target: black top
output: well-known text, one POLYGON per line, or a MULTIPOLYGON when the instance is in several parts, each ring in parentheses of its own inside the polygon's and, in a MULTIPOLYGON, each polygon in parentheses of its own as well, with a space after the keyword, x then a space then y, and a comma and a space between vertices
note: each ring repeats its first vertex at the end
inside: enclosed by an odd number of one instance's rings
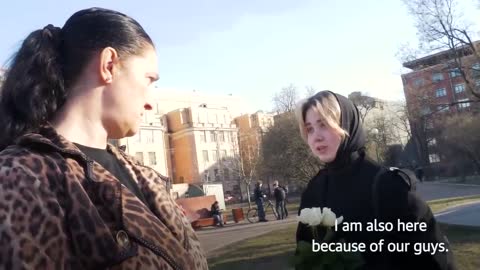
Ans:
POLYGON ((257 185, 256 184, 254 191, 254 199, 257 200, 263 200, 264 198, 265 193, 264 192, 262 188, 257 185))
POLYGON ((120 162, 117 158, 105 149, 102 149, 89 147, 75 143, 76 146, 85 154, 92 159, 98 163, 105 169, 118 179, 120 183, 124 185, 127 189, 139 198, 143 203, 147 205, 147 202, 144 195, 141 191, 138 185, 129 173, 127 169, 120 162))
MULTIPOLYGON (((398 171, 386 170, 378 179, 378 213, 374 210, 373 193, 372 187, 375 177, 382 167, 368 159, 362 153, 353 155, 350 159, 351 163, 340 170, 330 168, 321 170, 310 182, 302 195, 299 213, 302 208, 323 207, 329 207, 337 216, 344 216, 344 222, 361 222, 363 231, 348 232, 340 230, 337 237, 353 243, 365 243, 367 247, 373 242, 378 242, 383 238, 386 243, 395 242, 410 243, 410 252, 400 253, 374 253, 366 252, 362 254, 367 265, 365 269, 420 269, 439 270, 454 269, 451 254, 438 252, 433 256, 427 253, 413 255, 413 244, 419 242, 438 243, 446 241, 428 205, 411 190, 408 183, 398 171), (397 218, 404 222, 426 222, 428 227, 426 232, 419 231, 415 232, 394 232, 370 232, 366 230, 368 222, 372 222, 375 220, 383 222, 391 222, 397 228, 397 218)), ((297 241, 304 241, 311 242, 313 236, 310 228, 300 222, 297 231, 297 241)), ((326 231, 319 231, 320 240, 326 231)))
POLYGON ((284 188, 280 186, 277 186, 274 190, 274 196, 276 201, 282 201, 286 199, 286 192, 284 188))
POLYGON ((220 215, 221 213, 219 205, 212 204, 211 207, 211 214, 214 215, 220 215))

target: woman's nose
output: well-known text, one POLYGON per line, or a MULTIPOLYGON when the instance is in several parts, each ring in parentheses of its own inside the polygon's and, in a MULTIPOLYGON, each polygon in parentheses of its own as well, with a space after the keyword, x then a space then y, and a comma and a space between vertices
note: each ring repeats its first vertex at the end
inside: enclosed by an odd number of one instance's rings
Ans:
POLYGON ((317 141, 323 141, 324 137, 322 133, 318 131, 314 131, 314 139, 317 141))

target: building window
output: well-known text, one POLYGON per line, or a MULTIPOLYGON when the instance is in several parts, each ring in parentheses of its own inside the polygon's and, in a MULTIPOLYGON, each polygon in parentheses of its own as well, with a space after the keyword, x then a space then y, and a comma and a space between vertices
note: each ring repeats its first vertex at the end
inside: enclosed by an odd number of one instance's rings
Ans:
POLYGON ((155 140, 154 139, 154 131, 152 130, 145 130, 146 132, 145 131, 146 143, 149 144, 153 144, 155 140))
POLYGON ((212 157, 214 162, 217 162, 218 160, 218 152, 215 150, 213 150, 212 153, 212 157))
POLYGON ((449 106, 447 105, 438 105, 437 107, 437 111, 440 112, 444 112, 449 111, 449 106))
POLYGON ((224 171, 224 178, 226 181, 230 180, 230 170, 227 168, 225 168, 224 171))
MULTIPOLYGON (((414 84, 415 87, 420 87, 424 85, 424 81, 423 78, 418 78, 416 79, 415 79, 413 84, 414 84)), ((441 76, 441 73, 440 74, 441 76)))
POLYGON ((156 156, 156 152, 148 152, 149 158, 149 164, 152 165, 157 165, 156 156))
POLYGON ((225 159, 227 155, 227 151, 225 150, 221 150, 221 156, 222 160, 224 157, 225 159))
POLYGON ((456 93, 460 93, 465 91, 465 86, 462 82, 462 84, 456 84, 454 87, 455 94, 456 93))
POLYGON ((475 77, 480 77, 480 63, 474 63, 476 64, 472 65, 472 76, 475 77))
POLYGON ((466 103, 461 103, 457 104, 458 109, 462 109, 465 108, 470 107, 470 102, 466 102, 464 101, 468 101, 468 99, 459 99, 458 102, 465 102, 466 103))
POLYGON ((137 134, 133 136, 134 138, 134 142, 137 143, 141 143, 141 136, 142 130, 139 130, 137 134))
POLYGON ((449 73, 451 78, 453 78, 461 76, 461 73, 459 68, 455 68, 451 70, 450 71, 449 73))
POLYGON ((136 152, 135 155, 136 160, 140 162, 143 166, 144 162, 144 157, 143 152, 136 152))
POLYGON ((202 142, 206 142, 206 131, 200 131, 200 141, 202 142))
POLYGON ((440 158, 439 158, 438 154, 429 154, 429 159, 430 163, 433 163, 440 162, 440 158))
POLYGON ((425 128, 428 129, 433 129, 433 121, 431 119, 427 119, 426 121, 425 119, 425 128))
POLYGON ((432 77, 432 81, 434 82, 438 82, 443 80, 444 78, 442 73, 433 73, 432 77))
POLYGON ((212 113, 213 114, 212 112, 207 112, 207 119, 208 123, 215 123, 214 120, 212 113))
POLYGON ((436 90, 436 97, 441 97, 446 96, 446 89, 444 88, 440 88, 436 90))
POLYGON ((216 131, 210 131, 210 141, 212 142, 216 142, 217 140, 217 136, 215 132, 216 131))
POLYGON ((203 156, 203 161, 205 162, 209 162, 209 157, 208 152, 207 150, 203 150, 202 152, 203 156))
POLYGON ((476 80, 475 82, 475 86, 478 87, 480 87, 480 80, 476 80))
POLYGON ((219 141, 221 142, 225 142, 225 136, 224 131, 220 131, 219 134, 219 141))
POLYGON ((427 105, 423 105, 421 109, 420 108, 420 112, 421 116, 423 116, 431 113, 431 110, 429 106, 427 105))
POLYGON ((154 141, 156 140, 155 138, 159 139, 156 141, 162 141, 163 139, 163 134, 161 130, 155 130, 154 133, 154 141))

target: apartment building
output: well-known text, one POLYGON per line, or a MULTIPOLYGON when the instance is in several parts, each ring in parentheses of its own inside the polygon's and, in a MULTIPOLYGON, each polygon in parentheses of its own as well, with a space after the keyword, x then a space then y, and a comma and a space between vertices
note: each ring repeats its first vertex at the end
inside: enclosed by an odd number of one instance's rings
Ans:
POLYGON ((169 142, 170 147, 169 151, 171 159, 172 173, 174 183, 200 183, 219 182, 223 183, 225 191, 238 191, 240 188, 238 174, 238 148, 237 127, 232 121, 232 113, 225 107, 210 107, 206 104, 174 110, 166 114, 168 129, 170 135, 169 142))
POLYGON ((248 175, 252 169, 254 170, 258 161, 258 156, 261 150, 262 135, 268 130, 268 128, 274 125, 274 118, 273 114, 270 114, 259 111, 253 114, 246 114, 235 118, 234 120, 238 128, 238 135, 240 156, 242 160, 244 170, 248 175))
POLYGON ((118 146, 122 146, 125 148, 125 152, 134 157, 143 164, 156 170, 160 173, 166 176, 171 176, 168 151, 168 136, 167 132, 166 119, 154 109, 155 110, 145 112, 138 132, 134 136, 117 140, 110 140, 110 143, 118 146))
POLYGON ((221 95, 207 94, 197 90, 183 91, 159 88, 156 88, 152 95, 155 105, 155 109, 159 111, 162 115, 172 111, 182 108, 197 107, 203 104, 208 104, 208 107, 213 108, 228 108, 231 115, 236 116, 252 112, 253 111, 249 103, 241 97, 229 94, 221 95))
MULTIPOLYGON (((452 161, 442 155, 441 145, 437 144, 440 138, 443 124, 445 117, 453 114, 460 115, 480 110, 480 103, 468 102, 475 99, 469 89, 479 90, 480 85, 480 60, 468 46, 458 49, 456 53, 463 57, 455 59, 455 55, 449 50, 436 53, 402 64, 412 71, 402 75, 402 79, 410 120, 411 129, 418 155, 418 163, 424 165, 429 164, 441 169, 452 165, 452 161), (447 105, 456 102, 464 102, 451 106, 447 105), (462 77, 462 72, 466 77, 469 83, 462 77)), ((472 43, 479 51, 480 47, 479 41, 472 43)))

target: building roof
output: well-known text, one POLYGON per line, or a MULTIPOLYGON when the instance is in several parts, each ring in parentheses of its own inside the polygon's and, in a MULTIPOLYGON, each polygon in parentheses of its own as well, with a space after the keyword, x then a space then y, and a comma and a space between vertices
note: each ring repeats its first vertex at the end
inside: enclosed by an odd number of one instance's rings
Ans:
MULTIPOLYGON (((442 51, 432 54, 428 55, 424 57, 403 63, 403 66, 410 69, 415 70, 423 69, 424 68, 429 67, 443 63, 449 60, 454 59, 454 51, 450 49, 442 51)), ((465 45, 458 49, 463 55, 461 56, 467 56, 472 54, 472 50, 469 46, 465 45)), ((480 47, 480 41, 474 41, 473 43, 476 48, 480 47)))

